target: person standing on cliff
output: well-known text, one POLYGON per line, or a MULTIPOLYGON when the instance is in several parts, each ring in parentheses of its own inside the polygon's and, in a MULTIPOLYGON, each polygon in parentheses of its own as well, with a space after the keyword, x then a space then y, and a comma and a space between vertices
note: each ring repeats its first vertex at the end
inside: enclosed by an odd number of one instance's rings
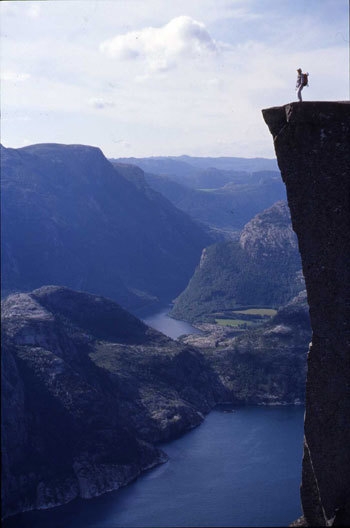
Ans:
POLYGON ((298 67, 297 71, 298 75, 297 74, 296 88, 298 99, 302 103, 302 99, 301 92, 304 86, 307 86, 308 82, 308 73, 302 73, 302 69, 298 67))

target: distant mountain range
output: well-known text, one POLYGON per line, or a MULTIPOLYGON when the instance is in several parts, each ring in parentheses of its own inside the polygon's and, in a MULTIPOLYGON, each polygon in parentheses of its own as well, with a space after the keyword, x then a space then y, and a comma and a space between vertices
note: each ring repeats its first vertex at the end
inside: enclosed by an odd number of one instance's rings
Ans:
POLYGON ((258 171, 279 171, 276 159, 256 158, 218 157, 197 157, 187 156, 169 157, 159 156, 160 157, 137 158, 133 157, 127 158, 113 158, 110 160, 128 164, 136 165, 144 170, 144 172, 158 174, 167 175, 180 182, 193 187, 193 180, 198 182, 198 174, 203 171, 214 168, 220 171, 229 171, 250 173, 258 171))
POLYGON ((179 158, 123 158, 111 161, 115 163, 132 163, 142 168, 145 172, 145 177, 150 186, 161 193, 178 208, 187 213, 194 219, 204 224, 217 234, 229 236, 240 231, 251 218, 274 203, 279 200, 286 199, 285 187, 280 177, 276 161, 258 158, 254 159, 228 158, 193 158, 184 156, 179 158))
POLYGON ((209 235, 187 215, 172 205, 169 201, 148 186, 140 169, 123 165, 113 166, 98 148, 79 145, 40 144, 18 149, 1 148, 2 236, 2 296, 14 291, 26 291, 48 284, 62 285, 112 298, 130 310, 156 301, 168 302, 182 291, 192 275, 203 248, 211 242, 209 235))
POLYGON ((206 320, 216 313, 244 306, 262 306, 279 307, 286 303, 305 287, 301 271, 301 264, 296 235, 292 229, 289 209, 286 202, 281 201, 256 216, 244 227, 239 240, 222 242, 210 246, 203 251, 200 263, 187 287, 176 300, 171 313, 175 318, 184 319, 192 322, 206 320))

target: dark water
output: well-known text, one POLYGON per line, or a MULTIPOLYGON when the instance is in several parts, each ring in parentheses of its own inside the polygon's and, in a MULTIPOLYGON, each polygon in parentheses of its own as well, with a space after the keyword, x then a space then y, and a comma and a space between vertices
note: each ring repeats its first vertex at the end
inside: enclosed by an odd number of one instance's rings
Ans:
POLYGON ((160 331, 169 337, 175 339, 179 337, 180 335, 201 333, 201 331, 192 326, 188 323, 183 321, 176 320, 172 318, 167 315, 171 307, 167 307, 157 312, 143 317, 142 316, 142 320, 148 325, 155 329, 160 331))
MULTIPOLYGON (((125 488, 88 501, 78 500, 54 510, 31 512, 9 519, 3 528, 83 528, 174 527, 191 526, 195 527, 222 526, 240 527, 286 526, 300 515, 299 487, 301 475, 303 424, 303 407, 240 407, 233 413, 215 410, 208 416, 203 424, 180 439, 162 446, 170 458, 169 462, 145 474, 134 483, 125 488)), ((190 324, 167 317, 167 308, 155 314, 142 317, 146 323, 173 338, 196 331, 190 324)))
POLYGON ((179 439, 162 446, 170 458, 169 462, 148 472, 128 487, 88 501, 78 500, 63 507, 48 511, 32 512, 10 519, 3 528, 60 528, 177 527, 188 526, 199 527, 216 526, 247 527, 286 526, 300 515, 299 487, 301 475, 301 465, 304 409, 300 407, 240 407, 233 413, 213 410, 202 425, 179 439))

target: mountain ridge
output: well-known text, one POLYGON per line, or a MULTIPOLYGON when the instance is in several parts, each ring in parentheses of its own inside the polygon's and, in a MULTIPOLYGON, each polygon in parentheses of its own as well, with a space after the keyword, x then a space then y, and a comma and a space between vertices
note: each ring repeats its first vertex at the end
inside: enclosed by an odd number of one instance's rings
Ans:
POLYGON ((79 290, 84 290, 110 297, 129 308, 162 301, 169 301, 183 288, 191 274, 202 249, 211 240, 208 234, 185 214, 145 184, 141 186, 132 181, 131 172, 140 180, 140 169, 124 167, 114 168, 99 148, 79 145, 40 144, 17 149, 2 149, 1 161, 2 165, 2 293, 30 290, 45 284, 61 284, 79 290))
POLYGON ((152 329, 108 299, 62 287, 46 286, 32 292, 12 295, 2 302, 2 481, 2 513, 6 516, 22 511, 58 506, 77 497, 90 498, 125 485, 145 470, 166 460, 166 456, 154 444, 177 436, 199 424, 215 403, 217 391, 222 390, 219 382, 201 354, 191 346, 180 344, 152 329))
POLYGON ((304 288, 301 272, 301 264, 296 237, 292 229, 289 211, 286 202, 281 201, 256 216, 246 224, 238 241, 220 242, 203 250, 199 265, 185 290, 177 298, 171 311, 172 316, 192 322, 198 322, 219 312, 235 309, 244 306, 278 307, 286 303, 304 288))

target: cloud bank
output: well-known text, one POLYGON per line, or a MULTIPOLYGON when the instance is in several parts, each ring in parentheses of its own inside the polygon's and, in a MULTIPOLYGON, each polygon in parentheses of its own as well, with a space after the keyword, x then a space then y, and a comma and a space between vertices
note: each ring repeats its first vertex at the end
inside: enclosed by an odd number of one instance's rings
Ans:
POLYGON ((103 98, 95 97, 89 99, 88 104, 94 108, 99 110, 107 108, 111 108, 115 106, 114 102, 105 99, 103 98))
POLYGON ((161 0, 32 1, 0 1, 1 26, 1 81, 2 141, 8 146, 21 146, 30 138, 32 143, 49 142, 98 144, 109 157, 189 154, 193 155, 275 156, 271 137, 261 116, 261 108, 281 105, 295 99, 296 67, 310 71, 310 87, 303 92, 305 100, 343 100, 349 98, 348 0, 282 0, 177 0, 173 2, 161 0))
POLYGON ((119 59, 130 60, 140 59, 147 62, 151 70, 158 71, 165 71, 175 67, 180 59, 190 58, 194 58, 214 53, 218 51, 218 45, 211 37, 204 24, 195 20, 188 16, 180 16, 173 19, 168 23, 160 28, 150 27, 137 31, 129 32, 123 35, 118 35, 101 43, 100 47, 100 51, 110 57, 119 59))

